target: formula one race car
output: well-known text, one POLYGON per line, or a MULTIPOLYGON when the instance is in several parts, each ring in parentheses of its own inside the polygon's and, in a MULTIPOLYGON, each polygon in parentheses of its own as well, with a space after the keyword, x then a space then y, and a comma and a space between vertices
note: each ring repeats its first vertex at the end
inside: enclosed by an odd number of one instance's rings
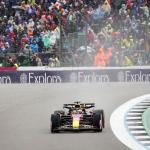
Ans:
POLYGON ((52 133, 58 132, 61 131, 66 131, 66 130, 70 131, 91 130, 98 132, 102 132, 102 131, 105 126, 104 110, 94 110, 95 104, 93 103, 82 103, 77 101, 71 104, 64 104, 63 107, 64 109, 68 109, 68 111, 62 110, 58 110, 53 112, 55 113, 51 114, 51 122, 50 129, 52 133), (94 109, 91 109, 92 108, 94 109))

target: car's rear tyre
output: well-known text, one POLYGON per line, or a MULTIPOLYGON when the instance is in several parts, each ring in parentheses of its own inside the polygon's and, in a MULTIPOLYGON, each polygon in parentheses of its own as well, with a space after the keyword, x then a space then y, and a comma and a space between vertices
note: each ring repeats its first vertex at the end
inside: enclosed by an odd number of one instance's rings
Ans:
POLYGON ((54 114, 52 114, 51 117, 51 126, 50 127, 51 133, 55 133, 59 131, 57 129, 60 127, 61 121, 60 115, 54 114))
POLYGON ((54 114, 57 114, 55 115, 59 114, 64 115, 65 113, 65 111, 61 110, 58 110, 54 111, 54 114))

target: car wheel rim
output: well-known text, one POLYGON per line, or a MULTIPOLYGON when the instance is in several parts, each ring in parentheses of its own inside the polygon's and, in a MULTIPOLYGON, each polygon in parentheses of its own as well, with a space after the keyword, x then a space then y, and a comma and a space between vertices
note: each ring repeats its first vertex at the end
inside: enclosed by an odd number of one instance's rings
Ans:
MULTIPOLYGON (((102 119, 100 119, 99 124, 99 128, 102 129, 102 119)), ((102 114, 100 117, 102 118, 102 114)))

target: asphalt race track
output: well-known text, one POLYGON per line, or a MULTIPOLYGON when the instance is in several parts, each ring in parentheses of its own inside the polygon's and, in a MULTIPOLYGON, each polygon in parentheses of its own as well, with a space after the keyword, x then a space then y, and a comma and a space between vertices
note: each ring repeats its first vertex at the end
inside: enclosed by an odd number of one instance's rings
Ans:
POLYGON ((28 84, 24 85, 0 85, 0 150, 129 150, 128 148, 119 142, 113 134, 110 128, 109 119, 111 114, 113 110, 123 103, 132 98, 146 94, 150 93, 150 84, 129 84, 125 83, 97 84, 88 83, 86 84, 78 84, 67 83, 65 84, 50 84, 32 85, 28 84), (105 130, 101 133, 86 133, 88 132, 80 133, 70 133, 51 134, 49 131, 49 116, 54 110, 62 108, 63 103, 69 103, 77 100, 80 100, 84 102, 95 102, 97 108, 101 108, 104 109, 106 118, 106 126, 105 130))

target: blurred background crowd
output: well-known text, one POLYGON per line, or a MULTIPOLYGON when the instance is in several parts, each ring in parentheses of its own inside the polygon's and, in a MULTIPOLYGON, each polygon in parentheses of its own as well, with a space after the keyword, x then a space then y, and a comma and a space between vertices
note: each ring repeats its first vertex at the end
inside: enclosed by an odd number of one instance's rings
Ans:
POLYGON ((3 66, 12 66, 17 63, 20 66, 47 66, 51 67, 78 66, 114 66, 150 65, 150 0, 23 0, 0 0, 0 64, 3 66))

